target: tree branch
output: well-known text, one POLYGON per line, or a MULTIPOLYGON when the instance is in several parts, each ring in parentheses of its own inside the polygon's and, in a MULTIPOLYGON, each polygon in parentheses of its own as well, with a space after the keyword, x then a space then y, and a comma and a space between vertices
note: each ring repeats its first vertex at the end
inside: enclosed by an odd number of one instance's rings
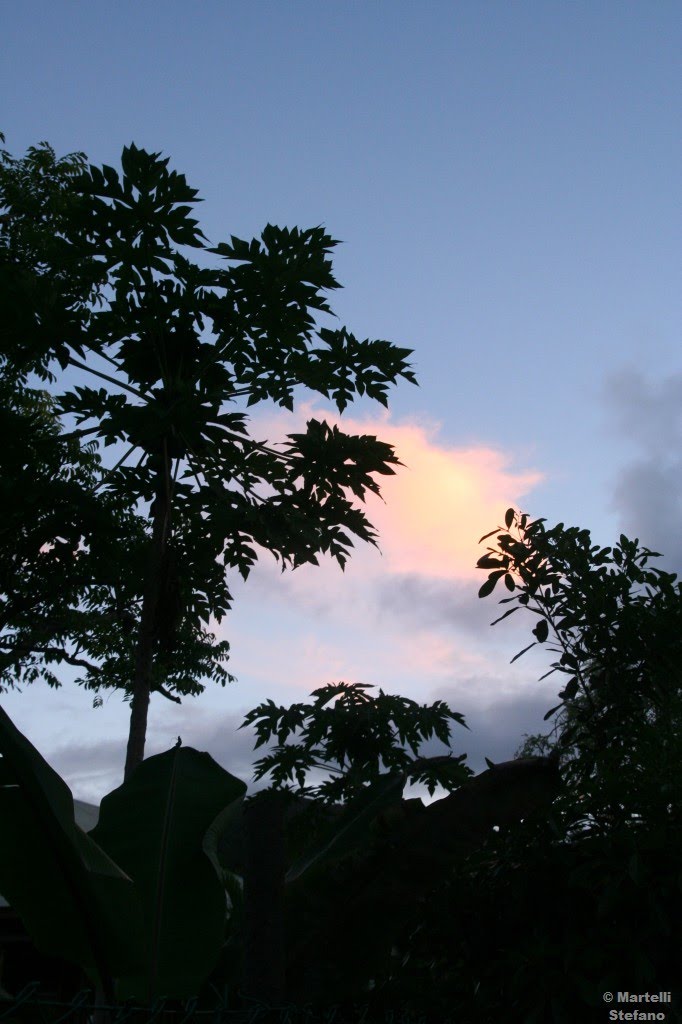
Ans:
MULTIPOLYGON (((85 668, 97 675, 102 674, 102 668, 84 659, 70 655, 62 648, 27 645, 18 645, 13 647, 8 647, 7 653, 21 655, 35 653, 46 654, 50 653, 56 655, 59 662, 65 661, 73 666, 85 668)), ((7 644, 1 645, 7 647, 7 644)))
POLYGON ((158 692, 162 695, 169 700, 181 705, 181 698, 170 693, 161 685, 157 685, 152 692, 158 692))

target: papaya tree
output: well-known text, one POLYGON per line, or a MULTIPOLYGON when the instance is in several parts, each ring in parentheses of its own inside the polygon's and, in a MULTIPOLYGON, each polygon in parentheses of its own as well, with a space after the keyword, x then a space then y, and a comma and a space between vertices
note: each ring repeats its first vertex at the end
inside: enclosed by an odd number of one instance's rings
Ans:
POLYGON ((379 692, 378 698, 365 693, 371 684, 339 682, 313 691, 313 704, 295 703, 288 708, 278 707, 270 699, 247 713, 241 728, 256 722, 257 748, 276 737, 277 745, 255 764, 254 780, 270 774, 274 789, 285 787, 296 777, 300 794, 318 798, 323 804, 332 805, 350 799, 379 778, 382 770, 410 770, 412 781, 425 783, 431 797, 438 783, 450 790, 467 779, 473 773, 465 764, 466 754, 453 758, 451 754, 424 760, 411 758, 403 745, 408 745, 416 757, 420 743, 434 736, 448 746, 450 741, 450 719, 468 729, 463 714, 450 710, 443 701, 421 706, 409 698, 379 692), (315 787, 305 786, 306 775, 313 769, 329 772, 334 776, 315 787), (300 730, 300 741, 289 743, 285 742, 300 730))
MULTIPOLYGON (((10 236, 11 293, 24 312, 8 323, 3 349, 14 369, 48 374, 53 363, 92 374, 97 386, 77 386, 57 396, 57 413, 75 418, 75 427, 65 437, 123 444, 124 454, 96 485, 133 508, 146 507, 147 537, 134 605, 134 648, 114 652, 105 684, 123 688, 132 701, 125 776, 143 759, 150 693, 162 685, 173 698, 203 690, 191 642, 212 616, 220 623, 232 603, 225 573, 235 567, 245 580, 257 558, 255 545, 270 552, 284 568, 318 563, 318 554, 330 554, 343 569, 355 537, 376 545, 376 532, 353 499, 364 500, 367 490, 381 494, 374 474, 391 475, 399 461, 392 446, 371 435, 351 435, 311 417, 304 433, 290 434, 279 448, 248 435, 248 414, 236 403, 246 399, 246 409, 265 400, 293 412, 295 387, 303 386, 333 401, 341 414, 357 394, 387 405, 386 390, 400 378, 417 383, 407 361, 410 351, 382 340, 358 340, 349 330, 317 326, 314 313, 332 314, 322 291, 338 288, 328 255, 337 242, 320 227, 303 230, 266 226, 259 239, 210 245, 191 214, 199 194, 159 156, 131 145, 122 149, 121 174, 109 166, 84 168, 69 179, 69 201, 61 205, 54 235, 44 253, 33 251, 45 272, 31 273, 25 251, 12 263, 12 240, 27 230, 25 213, 4 190, 10 236), (225 262, 209 269, 191 261, 181 250, 202 249, 225 262)), ((216 644, 214 668, 226 652, 216 644)))

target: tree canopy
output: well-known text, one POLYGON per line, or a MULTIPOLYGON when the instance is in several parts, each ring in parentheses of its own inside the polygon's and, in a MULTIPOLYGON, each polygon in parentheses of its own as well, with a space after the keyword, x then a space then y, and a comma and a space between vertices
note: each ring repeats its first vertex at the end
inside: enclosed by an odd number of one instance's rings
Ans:
MULTIPOLYGON (((266 226, 259 240, 232 239, 212 247, 191 215, 199 193, 159 155, 131 145, 123 149, 120 168, 87 166, 82 153, 59 160, 45 143, 18 160, 4 153, 0 192, 4 212, 0 229, 0 303, 13 311, 3 324, 2 363, 24 385, 30 372, 54 383, 53 365, 81 370, 95 377, 96 386, 77 386, 55 397, 54 413, 76 421, 62 439, 124 444, 126 453, 92 486, 130 510, 146 506, 144 557, 135 559, 139 577, 125 592, 125 613, 137 619, 133 645, 94 635, 83 642, 87 654, 110 654, 106 675, 86 671, 85 685, 121 687, 132 699, 127 775, 143 756, 149 692, 160 688, 173 698, 201 691, 200 675, 209 669, 224 684, 227 641, 216 645, 207 630, 210 618, 220 622, 232 603, 226 573, 236 568, 246 580, 260 548, 271 552, 284 568, 318 563, 318 554, 330 554, 343 569, 355 538, 377 545, 376 532, 354 500, 381 491, 374 475, 390 475, 400 463, 392 446, 371 435, 351 435, 311 417, 304 433, 291 433, 279 447, 249 436, 247 409, 266 400, 293 412, 295 388, 301 385, 334 402, 341 414, 357 394, 387 404, 387 389, 401 378, 417 383, 407 361, 410 351, 383 340, 359 340, 345 328, 317 327, 314 314, 333 314, 322 292, 338 288, 328 256, 337 242, 320 226, 304 230, 266 226), (201 249, 221 261, 213 269, 199 266, 181 251, 201 249)), ((103 581, 115 606, 111 580, 103 581)), ((40 545, 54 540, 51 528, 40 545)))

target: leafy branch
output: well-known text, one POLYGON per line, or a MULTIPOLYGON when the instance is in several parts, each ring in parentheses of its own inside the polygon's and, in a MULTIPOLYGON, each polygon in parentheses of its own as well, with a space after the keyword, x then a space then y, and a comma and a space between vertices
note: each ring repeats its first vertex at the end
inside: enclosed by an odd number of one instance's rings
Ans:
POLYGON ((452 711, 441 701, 422 706, 407 698, 385 694, 380 688, 378 697, 371 697, 364 692, 372 687, 368 684, 339 682, 313 691, 314 704, 295 703, 288 708, 276 706, 270 699, 249 712, 240 728, 256 723, 256 749, 276 736, 277 744, 273 752, 256 762, 254 777, 256 781, 270 772, 276 789, 295 777, 302 792, 317 795, 323 802, 332 803, 349 798, 380 776, 380 768, 404 771, 409 781, 425 783, 431 796, 438 784, 451 791, 473 774, 464 764, 467 755, 419 759, 416 755, 423 741, 435 737, 450 746, 450 719, 467 728, 463 715, 452 711), (311 788, 305 788, 305 775, 315 767, 334 773, 338 777, 311 788), (288 737, 300 730, 301 742, 286 744, 288 737), (412 750, 412 758, 404 748, 405 743, 412 750), (336 698, 334 707, 325 706, 336 698))

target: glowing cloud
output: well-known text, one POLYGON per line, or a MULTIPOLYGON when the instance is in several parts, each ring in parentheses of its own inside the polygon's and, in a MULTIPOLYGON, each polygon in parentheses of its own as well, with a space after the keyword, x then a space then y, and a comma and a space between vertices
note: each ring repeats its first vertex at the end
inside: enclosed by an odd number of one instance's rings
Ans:
POLYGON ((365 511, 378 532, 382 559, 376 559, 376 552, 363 553, 366 545, 358 546, 352 560, 362 560, 364 570, 394 573, 412 573, 440 578, 477 578, 475 564, 482 551, 478 544, 479 537, 500 522, 507 507, 518 504, 520 499, 544 478, 538 471, 513 472, 508 467, 511 458, 504 452, 487 447, 451 447, 438 442, 439 424, 420 422, 394 423, 386 411, 371 419, 356 420, 315 409, 307 402, 293 416, 285 413, 253 420, 259 431, 265 428, 271 441, 283 439, 286 434, 305 429, 305 423, 310 417, 323 418, 348 433, 373 435, 392 444, 403 466, 397 467, 395 476, 379 478, 383 502, 369 493, 365 511))

